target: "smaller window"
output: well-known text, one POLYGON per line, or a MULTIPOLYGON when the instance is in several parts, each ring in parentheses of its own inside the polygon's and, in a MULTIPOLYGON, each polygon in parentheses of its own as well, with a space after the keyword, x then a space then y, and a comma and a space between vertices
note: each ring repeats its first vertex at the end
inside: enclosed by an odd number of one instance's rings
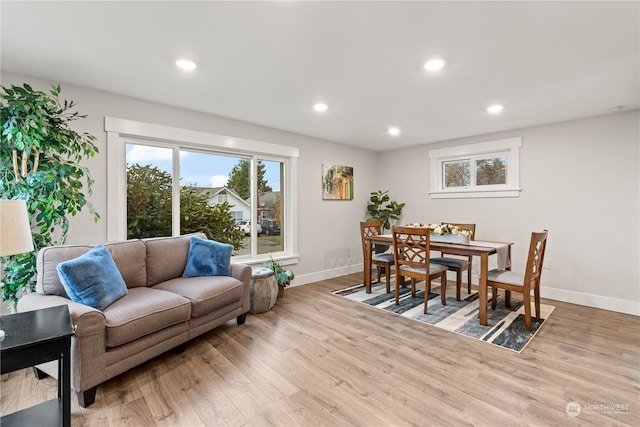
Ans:
POLYGON ((504 156, 479 159, 475 159, 475 167, 476 185, 480 186, 487 185, 506 185, 507 156, 505 154, 504 156))
POLYGON ((452 188, 467 187, 471 185, 470 160, 463 160, 461 161, 455 161, 443 162, 443 172, 444 176, 443 179, 445 188, 452 188))
POLYGON ((431 189, 430 193, 432 198, 502 197, 519 197, 519 149, 521 145, 521 137, 505 139, 429 151, 431 171, 431 189))

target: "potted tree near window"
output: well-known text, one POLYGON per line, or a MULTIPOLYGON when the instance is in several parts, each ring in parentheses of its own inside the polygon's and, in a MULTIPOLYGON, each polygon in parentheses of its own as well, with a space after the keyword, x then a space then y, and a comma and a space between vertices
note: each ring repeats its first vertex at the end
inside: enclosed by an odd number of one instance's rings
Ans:
POLYGON ((382 231, 391 229, 391 222, 399 220, 406 203, 400 203, 390 200, 390 196, 388 195, 388 191, 377 191, 372 193, 367 207, 368 217, 368 221, 376 220, 380 221, 381 225, 382 231))
POLYGON ((2 126, 2 143, 0 147, 0 198, 25 200, 31 223, 35 251, 24 254, 9 256, 3 259, 4 272, 3 276, 2 299, 15 305, 23 290, 34 290, 37 249, 47 246, 64 244, 69 230, 68 218, 75 215, 87 205, 96 223, 100 217, 87 199, 86 193, 90 195, 93 182, 86 167, 80 166, 83 159, 92 157, 98 152, 94 136, 88 133, 79 133, 70 127, 72 121, 87 117, 71 110, 75 107, 74 101, 59 100, 60 86, 53 86, 48 93, 35 90, 26 83, 21 86, 2 87, 0 93, 1 106, 0 119, 2 126))

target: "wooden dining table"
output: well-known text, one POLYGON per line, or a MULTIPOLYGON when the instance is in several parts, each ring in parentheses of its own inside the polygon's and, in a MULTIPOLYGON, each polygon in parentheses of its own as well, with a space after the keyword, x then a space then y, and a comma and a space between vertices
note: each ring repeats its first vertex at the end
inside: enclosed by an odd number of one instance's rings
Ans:
MULTIPOLYGON (((447 254, 466 256, 476 256, 480 257, 480 274, 478 290, 479 296, 479 321, 481 325, 486 326, 487 322, 488 288, 487 288, 488 264, 489 256, 497 253, 497 246, 502 246, 506 245, 508 248, 508 258, 509 262, 505 269, 510 271, 511 248, 512 242, 471 241, 467 244, 446 242, 430 241, 430 250, 443 252, 447 254), (491 244, 483 247, 482 244, 491 244)), ((366 245, 366 251, 364 263, 364 282, 366 293, 371 293, 371 269, 372 265, 371 261, 372 253, 371 248, 376 244, 389 246, 393 246, 393 239, 392 234, 382 234, 366 239, 373 244, 366 245)))

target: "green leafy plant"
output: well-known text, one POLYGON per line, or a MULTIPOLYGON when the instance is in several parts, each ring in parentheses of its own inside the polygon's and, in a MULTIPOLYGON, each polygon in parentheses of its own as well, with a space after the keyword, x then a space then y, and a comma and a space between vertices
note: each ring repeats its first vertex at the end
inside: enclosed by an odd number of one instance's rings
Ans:
POLYGON ((75 107, 75 102, 59 99, 61 89, 59 85, 51 87, 49 94, 34 89, 26 83, 21 86, 2 87, 0 94, 2 105, 0 111, 0 122, 2 126, 2 143, 0 147, 0 199, 25 199, 31 220, 35 251, 29 253, 4 257, 3 261, 4 269, 2 299, 15 304, 23 289, 34 289, 35 283, 36 253, 41 247, 64 244, 69 230, 68 217, 76 215, 87 205, 96 223, 100 217, 86 197, 91 194, 92 182, 88 169, 80 165, 83 159, 92 157, 98 152, 94 136, 88 133, 80 133, 71 128, 70 122, 87 117, 71 110, 75 107))
POLYGON ((273 271, 278 285, 284 287, 288 286, 295 276, 293 272, 284 268, 281 262, 277 261, 270 257, 270 260, 264 265, 273 271))
POLYGON ((405 203, 400 203, 390 200, 390 196, 388 195, 388 191, 377 191, 375 192, 371 192, 370 200, 367 205, 368 219, 369 221, 374 220, 380 221, 382 227, 385 231, 391 229, 391 221, 399 220, 403 209, 405 207, 405 203))

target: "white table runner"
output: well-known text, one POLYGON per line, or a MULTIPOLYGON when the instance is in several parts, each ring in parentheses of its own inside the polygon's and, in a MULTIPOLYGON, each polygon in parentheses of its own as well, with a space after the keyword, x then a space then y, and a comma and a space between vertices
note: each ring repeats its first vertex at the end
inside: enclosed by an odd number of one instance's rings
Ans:
POLYGON ((497 253, 498 270, 505 270, 511 266, 511 263, 509 253, 509 244, 499 242, 495 242, 481 241, 474 240, 469 242, 469 245, 476 246, 486 247, 490 247, 495 248, 497 253))

